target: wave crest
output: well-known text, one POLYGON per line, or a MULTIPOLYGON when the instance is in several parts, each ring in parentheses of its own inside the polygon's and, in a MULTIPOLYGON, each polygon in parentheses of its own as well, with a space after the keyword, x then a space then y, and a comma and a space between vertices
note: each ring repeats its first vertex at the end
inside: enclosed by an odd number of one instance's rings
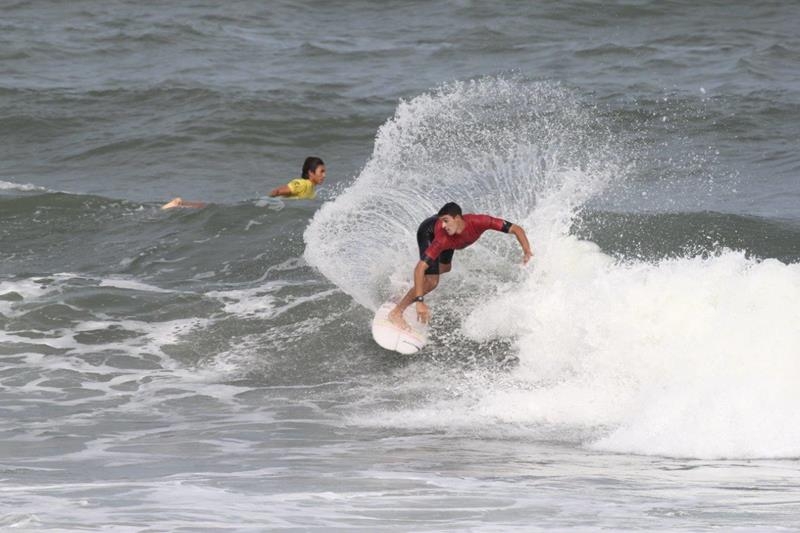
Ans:
MULTIPOLYGON (((351 186, 318 211, 305 232, 307 261, 359 303, 374 310, 387 295, 389 279, 408 277, 418 254, 414 236, 419 223, 449 201, 457 201, 466 212, 485 212, 520 223, 543 244, 549 236, 567 233, 577 209, 622 174, 610 132, 597 117, 573 92, 556 83, 527 81, 522 78, 490 78, 447 84, 435 90, 400 103, 393 118, 379 128, 372 156, 351 186)), ((513 241, 484 239, 478 247, 497 253, 507 253, 513 241)))

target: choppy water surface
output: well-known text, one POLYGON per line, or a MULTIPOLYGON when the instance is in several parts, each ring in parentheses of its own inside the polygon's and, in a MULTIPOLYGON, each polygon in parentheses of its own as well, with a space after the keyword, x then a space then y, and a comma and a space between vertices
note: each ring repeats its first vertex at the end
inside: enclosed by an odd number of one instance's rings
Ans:
POLYGON ((199 531, 691 530, 786 530, 797 523, 800 350, 800 150, 800 45, 797 8, 789 3, 563 2, 490 4, 474 2, 241 2, 224 3, 10 2, 0 7, 0 424, 0 527, 20 530, 199 531), (533 266, 522 268, 515 240, 495 233, 456 255, 454 268, 430 299, 434 314, 431 344, 417 357, 392 356, 372 343, 367 326, 376 305, 407 287, 416 256, 415 226, 448 200, 515 221, 527 229, 535 251, 533 266), (302 158, 313 153, 327 161, 328 178, 315 201, 265 200, 267 191, 298 175, 302 158), (161 211, 158 206, 173 196, 212 202, 205 209, 161 211))

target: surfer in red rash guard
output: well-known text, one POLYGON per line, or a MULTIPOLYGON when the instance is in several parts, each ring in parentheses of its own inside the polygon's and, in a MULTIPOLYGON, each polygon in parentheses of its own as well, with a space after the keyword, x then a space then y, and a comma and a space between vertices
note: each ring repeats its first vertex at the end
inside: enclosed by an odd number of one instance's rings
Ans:
POLYGON ((405 329, 410 328, 403 318, 403 312, 412 302, 416 302, 416 310, 420 321, 427 323, 430 317, 430 312, 424 301, 424 296, 433 290, 438 284, 440 274, 451 271, 452 258, 455 250, 464 248, 476 242, 487 229, 514 234, 523 250, 523 264, 527 264, 533 255, 525 232, 521 227, 504 220, 483 214, 469 214, 463 215, 460 206, 452 201, 442 207, 436 216, 431 217, 422 222, 418 229, 417 237, 420 254, 420 259, 414 270, 414 285, 389 314, 389 320, 394 324, 405 329))

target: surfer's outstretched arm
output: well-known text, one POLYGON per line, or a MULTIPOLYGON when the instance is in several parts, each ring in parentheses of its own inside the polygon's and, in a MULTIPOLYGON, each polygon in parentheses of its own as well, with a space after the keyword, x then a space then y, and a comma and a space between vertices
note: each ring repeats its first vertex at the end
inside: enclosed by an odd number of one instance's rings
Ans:
POLYGON ((523 264, 527 264, 533 255, 527 236, 523 228, 515 224, 512 224, 508 231, 516 237, 523 251, 524 256, 523 259, 523 264))
POLYGON ((293 195, 292 191, 287 184, 283 186, 279 187, 272 190, 269 194, 270 197, 274 197, 281 196, 288 197, 293 195))

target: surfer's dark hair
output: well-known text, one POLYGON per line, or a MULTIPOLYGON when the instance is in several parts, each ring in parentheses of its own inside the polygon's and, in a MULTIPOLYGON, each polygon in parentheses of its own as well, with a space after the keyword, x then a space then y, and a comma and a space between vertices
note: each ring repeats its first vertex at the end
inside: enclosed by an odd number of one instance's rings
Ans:
POLYGON ((325 164, 320 158, 311 156, 306 158, 303 164, 301 177, 309 180, 309 173, 316 171, 317 167, 325 164))
POLYGON ((462 216, 462 211, 461 207, 457 204, 453 202, 448 202, 438 211, 437 217, 441 217, 447 215, 453 217, 458 216, 462 216))

